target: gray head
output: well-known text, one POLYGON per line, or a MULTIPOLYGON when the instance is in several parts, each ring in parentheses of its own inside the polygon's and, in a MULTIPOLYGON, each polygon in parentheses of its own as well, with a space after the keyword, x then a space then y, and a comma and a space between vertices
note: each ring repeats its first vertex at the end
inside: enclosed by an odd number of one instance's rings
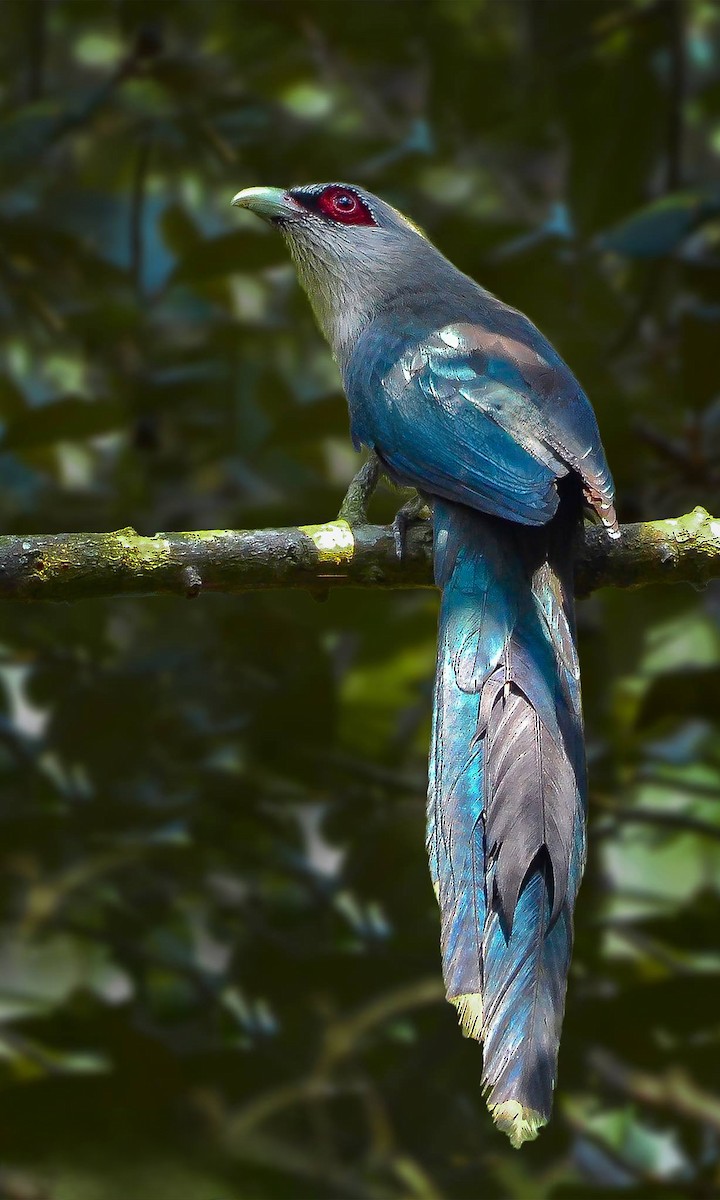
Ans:
POLYGON ((232 204, 251 210, 281 229, 297 268, 299 279, 311 302, 318 321, 337 358, 341 358, 386 297, 403 286, 412 287, 411 279, 429 258, 445 261, 416 225, 383 200, 354 185, 331 183, 294 187, 288 190, 260 187, 248 188, 236 194, 232 204))

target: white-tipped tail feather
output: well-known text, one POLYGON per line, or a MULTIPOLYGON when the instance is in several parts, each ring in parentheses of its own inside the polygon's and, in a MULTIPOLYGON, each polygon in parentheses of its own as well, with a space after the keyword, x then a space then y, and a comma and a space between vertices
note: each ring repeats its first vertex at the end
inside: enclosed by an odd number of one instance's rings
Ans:
POLYGON ((494 1106, 490 1106, 490 1113, 498 1129, 507 1134, 513 1147, 519 1149, 524 1142, 536 1139, 541 1128, 547 1123, 547 1119, 538 1112, 532 1109, 526 1108, 516 1101, 506 1101, 494 1106))
MULTIPOLYGON (((527 1108, 516 1101, 506 1101, 496 1105, 489 1105, 489 1110, 496 1127, 507 1135, 513 1148, 519 1149, 525 1142, 535 1140, 541 1128, 547 1123, 547 1119, 534 1109, 527 1108)), ((457 1010, 459 1022, 464 1036, 482 1042, 483 1018, 482 995, 475 993, 448 998, 457 1010)))
POLYGON ((465 1037, 481 1041, 482 1037, 483 1011, 482 996, 478 993, 455 996, 450 998, 458 1013, 458 1019, 465 1037))

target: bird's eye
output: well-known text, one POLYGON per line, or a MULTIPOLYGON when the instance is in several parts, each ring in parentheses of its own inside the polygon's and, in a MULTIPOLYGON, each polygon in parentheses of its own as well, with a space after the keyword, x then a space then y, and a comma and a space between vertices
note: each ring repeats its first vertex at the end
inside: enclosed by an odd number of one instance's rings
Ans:
POLYGON ((325 216, 337 222, 349 225, 375 225, 376 221, 368 205, 353 191, 338 185, 329 185, 320 194, 315 203, 317 209, 325 216))
POLYGON ((355 210, 358 206, 357 198, 350 193, 344 192, 340 192, 334 196, 332 201, 334 208, 345 213, 349 213, 355 210))

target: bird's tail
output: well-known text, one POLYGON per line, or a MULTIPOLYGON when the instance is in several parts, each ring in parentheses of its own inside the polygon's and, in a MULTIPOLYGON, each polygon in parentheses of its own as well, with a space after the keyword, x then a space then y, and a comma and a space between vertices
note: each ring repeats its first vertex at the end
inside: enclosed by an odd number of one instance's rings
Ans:
POLYGON ((579 676, 575 641, 572 580, 572 546, 576 520, 563 508, 548 526, 538 529, 518 526, 445 502, 435 502, 435 576, 442 591, 428 804, 428 846, 432 878, 441 911, 443 966, 448 999, 455 1005, 465 1034, 484 1043, 484 1086, 492 1117, 516 1147, 533 1138, 550 1115, 572 940, 573 910, 585 860, 585 767, 579 676))

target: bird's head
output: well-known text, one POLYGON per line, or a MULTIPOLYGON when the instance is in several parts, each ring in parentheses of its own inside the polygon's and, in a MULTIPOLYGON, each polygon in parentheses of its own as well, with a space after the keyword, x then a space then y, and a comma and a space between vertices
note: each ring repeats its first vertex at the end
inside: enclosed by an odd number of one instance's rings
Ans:
POLYGON ((438 255, 420 229, 385 201, 354 185, 329 183, 295 187, 286 190, 264 187, 252 187, 239 192, 232 201, 235 206, 248 209, 278 228, 284 236, 296 265, 300 281, 308 295, 320 325, 338 357, 367 322, 387 294, 409 275, 426 252, 438 255))

